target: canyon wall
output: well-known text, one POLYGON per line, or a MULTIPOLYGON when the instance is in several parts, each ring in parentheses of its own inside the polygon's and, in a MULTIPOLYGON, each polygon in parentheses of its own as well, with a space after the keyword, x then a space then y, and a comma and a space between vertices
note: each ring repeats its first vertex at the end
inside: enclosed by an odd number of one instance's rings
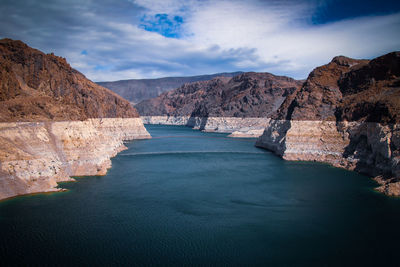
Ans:
POLYGON ((231 133, 230 137, 238 137, 255 138, 260 136, 263 132, 269 121, 269 118, 256 118, 218 117, 203 117, 181 116, 142 116, 141 118, 145 124, 179 125, 191 127, 203 131, 208 132, 231 133))
POLYGON ((30 122, 0 123, 0 199, 8 198, 13 196, 32 193, 58 191, 63 189, 57 188, 57 182, 74 180, 69 176, 104 175, 111 166, 110 158, 126 148, 122 140, 128 140, 150 138, 140 118, 109 118, 107 119, 90 119, 83 121, 30 122))
POLYGON ((163 94, 156 98, 144 101, 135 106, 142 116, 145 123, 156 124, 183 125, 206 131, 233 133, 231 137, 257 137, 261 135, 271 116, 280 106, 284 100, 301 86, 302 82, 283 76, 276 76, 269 73, 254 73, 250 72, 241 74, 231 78, 227 77, 218 77, 211 80, 186 84, 181 87, 163 94))
POLYGON ((313 161, 329 163, 334 166, 356 171, 375 177, 375 180, 382 185, 376 189, 379 191, 391 195, 400 195, 400 183, 398 177, 400 177, 400 158, 399 154, 400 140, 400 124, 390 124, 386 125, 372 122, 350 122, 316 121, 276 120, 271 120, 263 133, 256 142, 256 146, 268 149, 272 151, 286 160, 301 161, 313 161))
POLYGON ((257 141, 256 145, 272 151, 287 160, 295 160, 316 161, 329 163, 335 166, 357 171, 371 176, 375 176, 375 180, 382 185, 376 189, 388 195, 400 195, 400 126, 400 52, 394 52, 372 60, 356 60, 344 57, 336 57, 329 64, 316 68, 310 75, 302 87, 285 100, 269 122, 264 132, 257 141))
POLYGON ((31 193, 58 191, 57 182, 73 180, 69 176, 104 175, 111 164, 110 158, 125 148, 123 140, 150 138, 137 112, 128 101, 109 90, 94 83, 69 65, 65 59, 51 54, 45 54, 28 46, 22 42, 9 39, 1 39, 0 45, 0 199, 31 193))

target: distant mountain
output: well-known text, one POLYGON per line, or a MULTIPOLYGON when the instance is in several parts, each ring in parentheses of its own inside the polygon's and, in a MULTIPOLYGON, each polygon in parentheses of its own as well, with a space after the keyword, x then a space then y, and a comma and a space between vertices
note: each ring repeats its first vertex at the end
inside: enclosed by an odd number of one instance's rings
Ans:
POLYGON ((176 89, 162 94, 156 98, 143 101, 136 105, 135 107, 142 116, 157 116, 161 115, 174 116, 217 117, 268 117, 278 109, 287 96, 291 94, 301 87, 303 81, 298 81, 288 77, 282 76, 276 76, 269 73, 262 73, 246 72, 232 78, 226 77, 219 77, 211 80, 189 83, 182 86, 176 89))
POLYGON ((208 75, 204 75, 183 77, 169 77, 154 79, 137 79, 123 80, 111 82, 98 82, 96 83, 111 90, 115 92, 124 98, 135 104, 147 99, 153 98, 158 96, 164 92, 177 88, 181 86, 186 83, 191 83, 193 82, 210 80, 216 77, 232 77, 240 74, 243 72, 234 72, 230 73, 220 73, 208 75))

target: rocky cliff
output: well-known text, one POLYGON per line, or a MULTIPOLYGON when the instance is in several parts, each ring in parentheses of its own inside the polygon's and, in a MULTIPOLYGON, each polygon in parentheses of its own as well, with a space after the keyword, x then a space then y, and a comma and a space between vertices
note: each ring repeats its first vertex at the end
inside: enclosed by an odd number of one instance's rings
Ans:
POLYGON ((0 41, 0 69, 1 75, 0 90, 0 199, 28 193, 58 191, 57 182, 71 180, 70 176, 79 175, 104 175, 111 164, 110 157, 125 148, 122 141, 150 137, 136 111, 129 102, 107 89, 88 80, 80 73, 69 66, 65 59, 33 49, 20 41, 5 39, 0 41))
POLYGON ((400 129, 399 125, 400 113, 400 52, 395 52, 370 60, 355 60, 341 56, 335 58, 328 64, 317 68, 311 73, 302 87, 285 100, 269 122, 263 134, 257 141, 257 145, 273 151, 287 160, 309 160, 327 162, 336 166, 358 171, 373 176, 377 176, 376 180, 382 185, 377 189, 390 195, 400 195, 400 185, 398 181, 400 176, 400 129))
POLYGON ((147 99, 154 98, 167 91, 175 89, 187 83, 210 80, 216 77, 232 77, 237 75, 242 72, 234 72, 232 73, 220 73, 208 75, 203 75, 183 77, 167 77, 155 79, 135 79, 105 82, 96 83, 107 88, 115 92, 131 102, 131 103, 136 104, 142 101, 147 99))
POLYGON ((123 118, 138 117, 137 111, 124 99, 113 92, 92 82, 76 70, 71 68, 65 59, 51 54, 45 54, 29 47, 21 41, 15 41, 3 38, 0 42, 0 99, 1 103, 0 110, 0 121, 8 121, 83 120, 90 118, 123 118))
POLYGON ((202 130, 224 132, 236 132, 234 136, 259 136, 266 125, 268 119, 280 106, 284 100, 301 86, 302 82, 283 76, 276 76, 269 73, 244 73, 231 78, 227 77, 218 77, 211 80, 186 84, 179 88, 162 94, 159 97, 144 101, 135 106, 144 119, 145 123, 178 124, 191 126, 202 130))

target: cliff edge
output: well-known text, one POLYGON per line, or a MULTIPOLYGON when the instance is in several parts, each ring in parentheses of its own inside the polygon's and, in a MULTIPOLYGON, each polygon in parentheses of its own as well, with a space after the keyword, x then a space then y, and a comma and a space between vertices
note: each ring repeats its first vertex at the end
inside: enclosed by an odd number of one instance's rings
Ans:
POLYGON ((0 188, 0 200, 18 195, 40 192, 59 191, 56 182, 74 180, 69 176, 94 175, 104 175, 111 164, 110 158, 125 148, 123 140, 150 138, 137 112, 127 101, 111 91, 90 81, 82 74, 70 67, 65 59, 51 54, 45 54, 28 46, 22 42, 3 38, 0 42, 0 188))
POLYGON ((285 100, 269 122, 263 134, 258 140, 256 145, 273 151, 287 160, 308 160, 326 162, 336 166, 358 171, 371 176, 376 176, 376 180, 382 185, 377 189, 389 195, 400 195, 400 129, 399 125, 400 115, 400 52, 393 52, 371 60, 356 60, 342 56, 336 57, 329 63, 312 71, 303 86, 285 100))
POLYGON ((256 137, 260 135, 265 127, 269 117, 278 109, 284 100, 301 86, 302 82, 283 76, 276 76, 269 73, 260 73, 248 72, 232 77, 218 77, 211 80, 185 84, 179 88, 162 94, 156 98, 143 101, 135 106, 143 117, 145 122, 155 124, 174 124, 185 125, 207 131, 226 132, 231 133, 236 131, 235 136, 241 137, 243 136, 256 137))

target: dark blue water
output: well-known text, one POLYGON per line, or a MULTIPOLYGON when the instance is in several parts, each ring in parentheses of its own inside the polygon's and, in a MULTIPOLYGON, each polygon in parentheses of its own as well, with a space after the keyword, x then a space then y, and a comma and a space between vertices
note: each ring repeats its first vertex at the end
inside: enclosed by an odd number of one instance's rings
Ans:
POLYGON ((0 265, 162 265, 289 266, 365 266, 400 265, 398 258, 400 246, 400 199, 386 197, 373 191, 375 183, 365 176, 321 164, 301 162, 286 162, 266 151, 254 147, 254 140, 228 138, 223 134, 202 133, 185 127, 147 126, 154 139, 137 141, 126 144, 130 148, 113 159, 113 167, 106 176, 79 178, 77 183, 61 184, 68 192, 27 196, 0 202, 0 265))

